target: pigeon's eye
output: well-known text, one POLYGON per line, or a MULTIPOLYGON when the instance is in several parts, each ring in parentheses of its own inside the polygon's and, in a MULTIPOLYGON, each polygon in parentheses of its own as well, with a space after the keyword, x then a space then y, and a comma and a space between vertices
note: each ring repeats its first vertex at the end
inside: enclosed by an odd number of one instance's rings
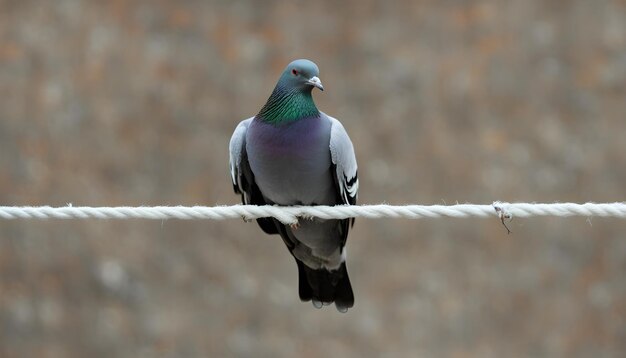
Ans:
POLYGON ((299 75, 298 74, 298 71, 296 69, 292 69, 291 73, 295 76, 299 75))

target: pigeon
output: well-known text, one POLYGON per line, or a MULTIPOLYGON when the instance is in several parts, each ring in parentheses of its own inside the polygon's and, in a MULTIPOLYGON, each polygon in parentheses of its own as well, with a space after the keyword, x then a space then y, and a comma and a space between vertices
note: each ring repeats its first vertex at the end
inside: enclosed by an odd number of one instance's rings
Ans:
MULTIPOLYGON (((235 193, 241 195, 243 204, 292 206, 297 205, 356 205, 359 183, 357 173, 357 165, 353 145, 342 124, 336 119, 318 110, 312 98, 312 89, 325 90, 320 80, 318 66, 310 60, 300 59, 292 62, 285 68, 268 100, 256 116, 241 121, 236 127, 229 143, 230 163, 230 173, 235 193)), ((266 234, 278 234, 297 263, 300 299, 304 302, 311 301, 314 307, 321 308, 334 302, 338 311, 345 312, 354 305, 354 296, 346 267, 346 242, 348 233, 354 222, 354 218, 322 220, 318 218, 302 219, 297 225, 286 225, 274 218, 261 218, 256 221, 266 234)))

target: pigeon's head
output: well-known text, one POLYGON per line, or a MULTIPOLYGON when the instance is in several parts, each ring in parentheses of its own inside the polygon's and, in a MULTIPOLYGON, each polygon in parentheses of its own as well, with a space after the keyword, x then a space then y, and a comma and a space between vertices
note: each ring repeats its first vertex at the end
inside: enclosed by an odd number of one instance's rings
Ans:
POLYGON ((316 64, 309 60, 303 59, 299 59, 290 63, 285 69, 280 79, 280 84, 289 88, 299 89, 303 91, 311 91, 315 87, 323 91, 324 89, 319 77, 319 70, 316 64))

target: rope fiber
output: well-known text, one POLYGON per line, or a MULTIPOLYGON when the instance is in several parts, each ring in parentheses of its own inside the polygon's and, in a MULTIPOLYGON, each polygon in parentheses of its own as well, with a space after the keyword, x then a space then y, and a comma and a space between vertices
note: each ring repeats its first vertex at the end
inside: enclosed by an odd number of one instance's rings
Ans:
POLYGON ((517 203, 495 202, 490 205, 463 204, 449 205, 413 205, 395 206, 391 205, 331 206, 262 206, 246 205, 216 206, 212 207, 202 206, 187 207, 183 206, 127 207, 75 207, 71 205, 60 207, 41 206, 33 207, 0 206, 0 219, 47 219, 51 218, 64 219, 154 219, 158 220, 171 219, 203 219, 220 220, 241 218, 248 220, 266 217, 273 217, 285 224, 297 224, 300 218, 342 219, 355 217, 376 218, 406 218, 410 219, 452 217, 457 218, 480 217, 496 217, 503 221, 515 217, 550 216, 562 217, 575 216, 590 217, 594 216, 626 218, 626 203, 621 202, 611 203, 517 203))

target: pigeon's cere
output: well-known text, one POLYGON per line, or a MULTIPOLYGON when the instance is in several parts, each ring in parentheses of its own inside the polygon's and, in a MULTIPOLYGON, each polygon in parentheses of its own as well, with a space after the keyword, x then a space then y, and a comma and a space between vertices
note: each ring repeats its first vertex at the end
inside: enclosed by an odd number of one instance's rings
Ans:
MULTIPOLYGON (((257 205, 332 205, 355 204, 358 190, 357 165, 352 143, 344 128, 338 120, 318 110, 312 98, 312 89, 317 88, 323 90, 317 65, 307 59, 292 61, 284 70, 269 98, 258 114, 239 123, 234 132, 230 142, 230 169, 235 192, 241 194, 243 203, 257 205)), ((287 226, 272 218, 263 218, 256 221, 266 234, 279 234, 297 263, 299 275, 299 294, 302 301, 311 301, 317 309, 334 302, 339 311, 344 312, 354 305, 354 298, 346 267, 346 240, 353 219, 333 220, 302 220, 298 226, 287 226)))

